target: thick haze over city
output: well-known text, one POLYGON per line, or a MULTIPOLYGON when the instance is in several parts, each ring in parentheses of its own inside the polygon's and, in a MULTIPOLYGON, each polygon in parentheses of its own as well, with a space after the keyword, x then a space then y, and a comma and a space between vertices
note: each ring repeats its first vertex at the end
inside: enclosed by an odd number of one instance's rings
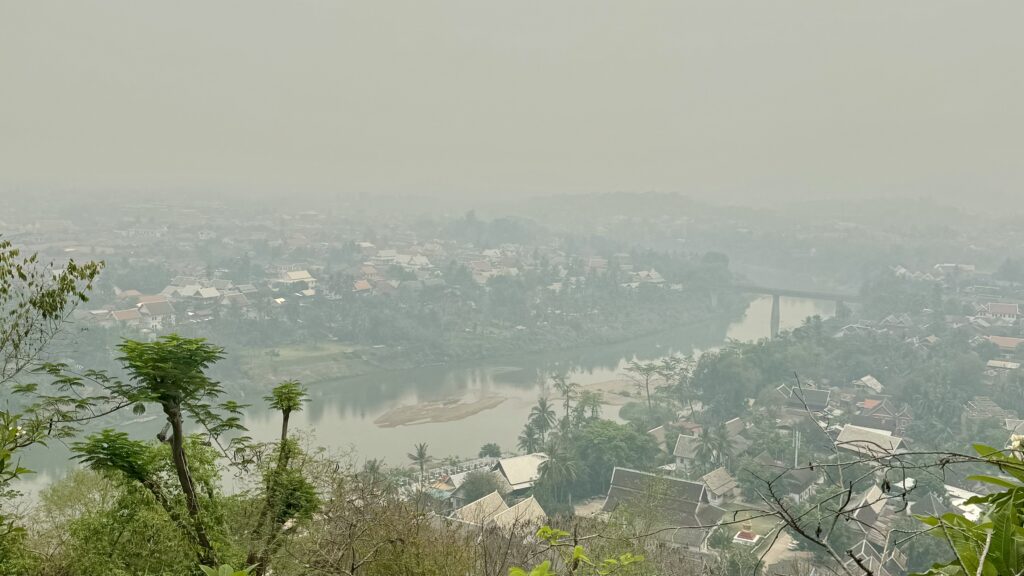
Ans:
POLYGON ((1024 574, 1024 44, 1024 3, 1017 1, 538 1, 0 0, 0 576, 996 576, 1024 574))
POLYGON ((485 199, 501 196, 591 192, 678 192, 701 199, 748 201, 829 197, 931 197, 959 203, 1014 199, 1024 179, 1020 133, 1024 133, 1024 37, 1018 32, 1024 9, 1020 2, 884 1, 833 3, 806 1, 752 2, 478 2, 155 2, 33 0, 0 2, 0 196, 41 189, 83 192, 125 188, 142 195, 167 190, 320 197, 382 193, 485 199))

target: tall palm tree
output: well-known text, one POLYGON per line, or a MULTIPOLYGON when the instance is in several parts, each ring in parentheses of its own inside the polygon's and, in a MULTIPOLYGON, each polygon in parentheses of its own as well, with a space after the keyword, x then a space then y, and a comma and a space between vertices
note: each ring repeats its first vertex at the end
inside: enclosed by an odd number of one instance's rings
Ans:
POLYGON ((718 462, 720 451, 720 437, 712 427, 704 427, 698 437, 697 446, 694 457, 701 469, 707 471, 718 462))
POLYGON ((541 443, 541 437, 535 426, 531 423, 527 423, 522 432, 518 438, 518 448, 523 451, 529 454, 536 452, 541 443))
POLYGON ((720 424, 714 428, 712 433, 715 437, 716 459, 716 464, 722 466, 727 465, 729 460, 733 454, 733 442, 728 430, 724 424, 720 424))
POLYGON ((538 400, 537 405, 532 408, 529 417, 529 421, 535 428, 540 435, 542 440, 546 437, 547 433, 554 427, 556 420, 556 416, 555 412, 546 396, 541 396, 538 400))
POLYGON ((407 456, 414 464, 418 465, 420 472, 420 484, 422 485, 424 481, 425 467, 432 459, 432 457, 428 455, 428 443, 419 443, 414 446, 414 452, 406 454, 407 456))
POLYGON ((596 392, 587 390, 582 392, 574 409, 574 416, 577 426, 581 425, 586 420, 591 419, 591 420, 600 418, 602 407, 602 399, 600 394, 596 392))
POLYGON ((562 496, 568 496, 570 484, 576 480, 578 472, 578 463, 574 455, 565 447, 564 442, 550 450, 549 458, 540 464, 539 469, 540 474, 538 482, 543 489, 548 490, 556 502, 564 502, 569 499, 562 496))
POLYGON ((369 459, 364 462, 363 471, 369 481, 374 482, 381 474, 383 470, 383 464, 381 460, 375 458, 369 459))
POLYGON ((552 377, 554 387, 562 397, 565 414, 565 419, 569 417, 571 408, 571 404, 579 395, 579 384, 568 381, 565 375, 557 375, 552 377))

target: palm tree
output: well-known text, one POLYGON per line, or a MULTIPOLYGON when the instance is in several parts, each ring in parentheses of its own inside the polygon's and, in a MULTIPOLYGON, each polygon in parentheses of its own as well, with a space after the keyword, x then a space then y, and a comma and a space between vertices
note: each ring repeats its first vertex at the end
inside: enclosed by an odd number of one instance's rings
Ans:
POLYGON ((527 423, 522 432, 518 438, 518 448, 523 451, 529 454, 536 452, 541 443, 541 438, 535 426, 531 423, 527 423))
POLYGON ((419 443, 414 446, 414 452, 407 454, 407 457, 416 465, 418 465, 420 472, 420 484, 422 485, 424 481, 425 467, 432 459, 432 457, 428 455, 428 443, 419 443))
POLYGON ((570 414, 572 401, 579 396, 579 384, 567 381, 565 374, 552 377, 554 387, 562 397, 565 414, 567 420, 570 414))
POLYGON ((720 424, 714 428, 712 433, 715 437, 715 443, 717 452, 716 457, 716 464, 721 465, 727 465, 728 461, 733 455, 733 442, 728 430, 724 424, 720 424))
POLYGON ((581 425, 584 421, 590 419, 592 420, 600 418, 602 407, 602 399, 600 394, 596 392, 587 390, 581 393, 574 411, 574 415, 577 426, 581 425))
POLYGON ((369 459, 364 462, 363 471, 367 478, 372 482, 376 481, 376 480, 383 471, 383 464, 381 460, 374 458, 373 459, 369 459))
POLYGON ((540 464, 539 469, 540 475, 537 483, 543 488, 549 491, 556 502, 562 502, 566 500, 562 498, 563 493, 568 495, 568 486, 576 480, 578 472, 578 463, 573 454, 561 443, 550 451, 549 458, 540 464))
POLYGON ((538 400, 537 405, 532 408, 529 417, 529 421, 540 435, 542 440, 546 437, 547 433, 554 427, 556 420, 556 415, 546 396, 541 396, 538 400))
POLYGON ((704 427, 698 437, 697 446, 694 457, 701 468, 706 471, 716 464, 720 458, 721 450, 721 438, 719 434, 716 430, 709 427, 704 427))

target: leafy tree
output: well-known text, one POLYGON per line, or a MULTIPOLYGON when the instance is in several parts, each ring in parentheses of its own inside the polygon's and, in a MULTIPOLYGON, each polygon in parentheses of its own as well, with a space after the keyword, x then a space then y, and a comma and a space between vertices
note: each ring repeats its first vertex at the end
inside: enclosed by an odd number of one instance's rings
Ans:
MULTIPOLYGON (((196 565, 196 558, 204 553, 198 542, 194 523, 185 506, 183 493, 177 481, 169 443, 132 440, 126 433, 110 430, 104 430, 72 445, 77 458, 91 470, 101 473, 113 490, 110 498, 91 505, 65 526, 69 533, 61 538, 66 554, 63 560, 71 573, 91 574, 122 573, 145 573, 160 570, 183 573, 196 565)), ((204 525, 211 535, 220 533, 223 509, 219 506, 215 485, 221 472, 216 463, 216 454, 201 437, 191 436, 185 440, 192 476, 202 495, 204 525)), ((101 485, 98 490, 101 494, 107 489, 101 485)), ((86 480, 85 486, 96 485, 86 480)))
MULTIPOLYGON (((93 262, 79 264, 72 260, 62 267, 41 263, 37 255, 25 256, 9 241, 0 239, 0 388, 12 385, 21 374, 35 365, 46 348, 62 329, 77 305, 85 301, 104 264, 93 262)), ((0 549, 4 546, 5 537, 17 531, 3 515, 2 502, 8 495, 11 482, 31 471, 19 465, 18 453, 33 444, 42 443, 52 431, 54 419, 62 419, 62 411, 53 406, 34 405, 19 413, 4 407, 0 412, 0 549)), ((34 392, 34 386, 12 386, 14 392, 34 392)), ((7 396, 12 390, 4 390, 2 395, 7 396)))
POLYGON ((35 254, 25 257, 8 241, 0 239, 0 385, 6 384, 37 360, 41 352, 60 331, 77 304, 87 301, 89 292, 103 265, 93 262, 80 265, 72 260, 62 268, 51 264, 43 265, 35 254))
POLYGON ((276 464, 266 475, 264 481, 264 501, 254 526, 250 533, 250 545, 246 563, 250 565, 255 576, 262 576, 269 568, 271 557, 281 544, 281 539, 288 532, 294 532, 295 527, 285 528, 288 522, 297 519, 308 519, 319 503, 314 489, 300 471, 290 467, 290 461, 300 451, 294 440, 288 437, 289 420, 291 413, 301 410, 307 395, 305 388, 297 381, 289 380, 278 385, 264 399, 271 408, 281 412, 282 418, 280 441, 278 445, 276 464))
POLYGON ((546 544, 549 549, 557 552, 559 561, 558 565, 564 568, 564 572, 556 571, 551 560, 545 560, 534 566, 528 573, 524 568, 512 567, 509 571, 509 576, 558 576, 562 574, 570 576, 603 576, 614 574, 625 576, 639 573, 640 564, 644 562, 644 557, 627 552, 606 558, 599 562, 592 560, 583 546, 579 544, 568 532, 544 526, 537 531, 537 538, 546 544))
MULTIPOLYGON (((208 565, 216 561, 216 553, 210 539, 185 449, 184 412, 189 412, 203 425, 213 424, 205 422, 203 417, 211 413, 208 401, 216 399, 222 391, 219 385, 206 376, 205 370, 223 356, 223 350, 200 339, 188 339, 173 335, 148 343, 128 340, 119 347, 123 354, 121 358, 133 381, 137 384, 141 400, 159 403, 170 427, 170 447, 178 482, 183 493, 195 538, 201 549, 200 561, 208 565)), ((218 432, 232 428, 239 429, 240 425, 236 416, 232 422, 219 422, 227 427, 218 432)), ((230 410, 237 411, 241 408, 233 405, 230 410)))
POLYGON ((624 404, 619 410, 619 417, 634 425, 639 431, 647 431, 662 425, 675 422, 677 418, 677 411, 673 404, 667 403, 659 403, 651 409, 644 403, 634 401, 624 404))
POLYGON ((496 477, 492 473, 485 471, 475 471, 468 474, 460 488, 462 495, 466 502, 473 502, 480 498, 499 490, 500 485, 496 477))
POLYGON ((650 468, 655 461, 659 451, 655 441, 651 436, 637 431, 631 427, 606 420, 595 420, 587 423, 572 436, 572 448, 581 467, 572 491, 577 496, 586 497, 607 492, 613 468, 619 466, 643 470, 650 468))
POLYGON ((488 443, 483 445, 480 449, 478 453, 478 457, 483 458, 501 458, 501 449, 499 445, 495 443, 488 443))
POLYGON ((635 360, 631 360, 625 370, 626 374, 634 383, 639 391, 646 399, 648 411, 653 413, 652 392, 652 386, 660 376, 662 367, 660 363, 656 362, 649 362, 641 363, 635 360))
POLYGON ((290 416, 293 412, 301 411, 303 402, 307 399, 308 395, 304 387, 298 381, 290 380, 281 383, 273 389, 272 393, 264 398, 270 408, 282 412, 281 444, 287 441, 290 416))
POLYGON ((994 485, 1000 491, 968 499, 966 503, 979 505, 987 512, 974 522, 959 514, 947 513, 940 517, 918 516, 930 529, 931 534, 945 541, 953 553, 953 559, 945 563, 936 563, 924 574, 963 576, 1009 574, 1018 574, 1024 571, 1024 518, 1024 449, 1024 436, 1013 436, 1010 450, 1004 451, 980 444, 975 444, 975 449, 983 463, 1008 476, 975 475, 970 479, 994 485))

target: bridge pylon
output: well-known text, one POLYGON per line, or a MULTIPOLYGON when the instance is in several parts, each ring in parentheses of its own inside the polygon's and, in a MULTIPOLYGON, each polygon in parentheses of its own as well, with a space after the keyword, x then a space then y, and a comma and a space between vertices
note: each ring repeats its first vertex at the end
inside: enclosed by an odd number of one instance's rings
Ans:
POLYGON ((775 339, 779 336, 781 313, 780 307, 781 303, 781 296, 778 293, 772 294, 772 305, 770 323, 770 333, 771 339, 775 339))

